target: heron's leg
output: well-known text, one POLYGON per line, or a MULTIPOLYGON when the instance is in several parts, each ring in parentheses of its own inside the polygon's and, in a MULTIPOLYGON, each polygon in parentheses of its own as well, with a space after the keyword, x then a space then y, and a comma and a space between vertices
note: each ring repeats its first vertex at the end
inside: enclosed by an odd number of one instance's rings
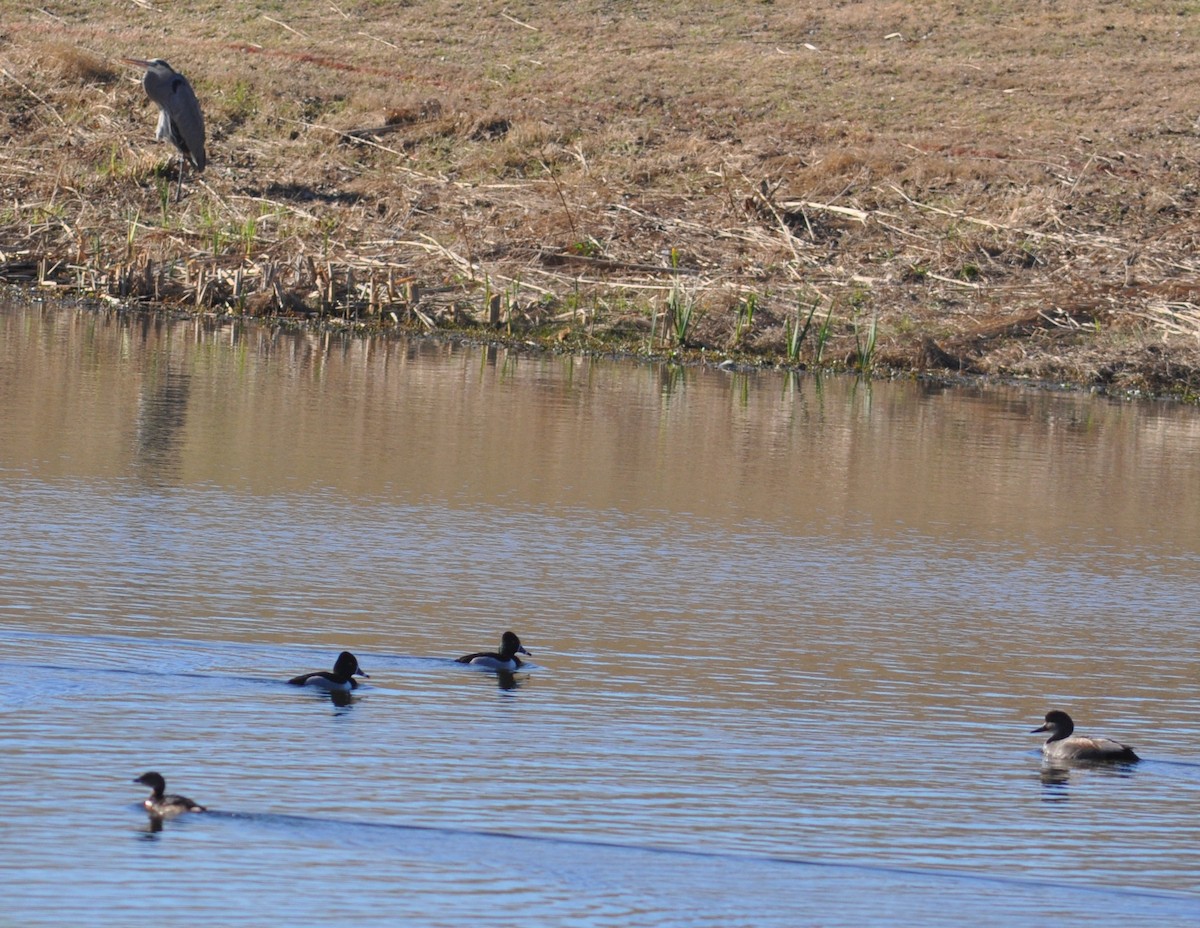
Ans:
POLYGON ((177 188, 176 203, 181 202, 182 185, 185 157, 180 153, 177 188))

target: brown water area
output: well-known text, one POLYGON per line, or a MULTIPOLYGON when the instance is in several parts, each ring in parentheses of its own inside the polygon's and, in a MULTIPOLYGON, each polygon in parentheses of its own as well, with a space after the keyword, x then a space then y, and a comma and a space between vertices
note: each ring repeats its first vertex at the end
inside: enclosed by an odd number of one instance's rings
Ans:
POLYGON ((1192 539, 1200 514, 1195 486, 1200 416, 1168 405, 1106 402, 1089 396, 1005 387, 952 388, 916 383, 885 384, 784 374, 731 373, 568 356, 536 360, 502 349, 471 349, 442 342, 283 332, 265 327, 61 311, 28 310, 3 314, 8 455, 35 461, 48 475, 92 468, 100 475, 147 467, 181 482, 214 481, 266 492, 311 484, 370 494, 385 492, 476 502, 513 498, 528 504, 654 509, 795 524, 871 513, 877 526, 970 533, 1059 533, 1083 524, 1136 543, 1156 521, 1146 515, 1170 509, 1178 517, 1152 531, 1192 539), (525 390, 529 402, 512 402, 514 390, 525 390), (47 341, 60 345, 50 365, 47 341))

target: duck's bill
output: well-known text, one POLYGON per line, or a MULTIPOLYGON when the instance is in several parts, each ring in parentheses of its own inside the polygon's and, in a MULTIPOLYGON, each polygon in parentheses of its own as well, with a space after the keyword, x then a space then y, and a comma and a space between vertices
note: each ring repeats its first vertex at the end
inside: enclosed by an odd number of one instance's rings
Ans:
POLYGON ((1048 731, 1049 727, 1045 724, 1037 728, 1033 729, 1030 733, 1039 733, 1048 731))
POLYGON ((354 675, 369 679, 369 674, 360 669, 355 671, 354 675))

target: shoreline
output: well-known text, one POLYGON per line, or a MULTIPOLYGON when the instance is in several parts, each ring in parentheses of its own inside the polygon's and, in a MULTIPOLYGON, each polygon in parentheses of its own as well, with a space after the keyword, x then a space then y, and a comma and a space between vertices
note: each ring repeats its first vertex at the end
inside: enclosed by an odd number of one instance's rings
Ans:
POLYGON ((497 348, 530 358, 547 355, 568 355, 615 362, 701 368, 744 374, 773 373, 812 377, 853 377, 870 383, 906 380, 949 389, 986 390, 996 388, 1089 395, 1114 402, 1198 404, 1196 397, 1182 398, 1170 392, 1152 393, 1103 385, 940 370, 907 370, 876 365, 864 371, 845 366, 812 367, 804 363, 789 364, 777 358, 757 357, 735 358, 725 353, 700 350, 646 352, 633 347, 581 348, 511 336, 484 329, 422 329, 414 327, 384 326, 333 316, 310 320, 284 316, 253 316, 209 311, 197 312, 167 305, 121 304, 67 296, 59 300, 39 296, 37 291, 8 286, 0 294, 9 304, 37 305, 52 311, 62 309, 173 322, 198 320, 215 328, 233 325, 274 328, 295 333, 317 332, 352 338, 381 338, 401 341, 412 340, 480 348, 497 348))
POLYGON ((13 16, 0 40, 9 63, 0 91, 7 119, 0 123, 0 282, 70 298, 315 325, 345 317, 415 334, 444 333, 552 350, 893 376, 1062 384, 1115 396, 1164 396, 1200 404, 1200 186, 1200 88, 1178 77, 1200 57, 1172 7, 1121 10, 1095 0, 1067 10, 1037 8, 998 33, 988 4, 939 2, 918 11, 880 2, 798 11, 785 5, 677 4, 605 11, 535 2, 465 18, 453 2, 339 11, 310 0, 290 4, 286 24, 249 4, 236 24, 213 2, 178 12, 178 36, 164 42, 159 12, 139 7, 126 16, 65 0, 50 22, 43 10, 13 16), (209 129, 209 168, 185 175, 182 203, 170 202, 177 170, 174 150, 153 142, 155 111, 121 56, 167 57, 195 86, 209 129))

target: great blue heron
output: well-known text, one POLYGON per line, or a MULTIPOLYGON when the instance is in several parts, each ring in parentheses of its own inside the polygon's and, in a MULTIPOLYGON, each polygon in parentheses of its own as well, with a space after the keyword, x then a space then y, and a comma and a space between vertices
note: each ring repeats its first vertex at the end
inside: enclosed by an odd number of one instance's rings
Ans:
POLYGON ((161 109, 156 131, 156 139, 170 141, 180 152, 179 179, 176 200, 181 198, 184 158, 190 160, 196 171, 202 172, 206 165, 204 120, 199 103, 191 86, 185 77, 173 69, 164 59, 149 60, 122 58, 125 63, 146 68, 142 84, 148 96, 161 109))

